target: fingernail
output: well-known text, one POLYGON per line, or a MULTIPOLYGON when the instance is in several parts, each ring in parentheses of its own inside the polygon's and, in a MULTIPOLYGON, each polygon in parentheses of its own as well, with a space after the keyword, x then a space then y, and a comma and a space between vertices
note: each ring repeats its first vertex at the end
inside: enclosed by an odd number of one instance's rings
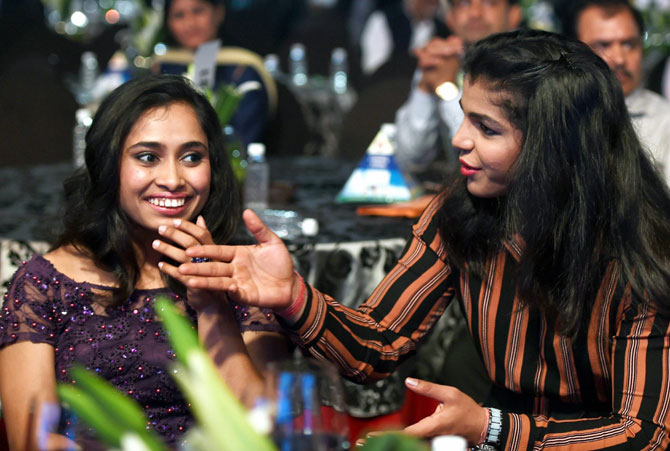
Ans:
POLYGON ((173 223, 175 226, 180 226, 181 224, 181 219, 175 219, 174 218, 173 223))
POLYGON ((164 263, 163 262, 159 262, 158 265, 159 268, 162 269, 164 263))
POLYGON ((409 377, 405 379, 405 382, 407 386, 416 387, 418 384, 418 380, 413 378, 409 378, 409 377))
POLYGON ((163 234, 166 230, 166 226, 164 225, 160 225, 158 228, 158 232, 161 234, 163 234))
MULTIPOLYGON (((152 247, 154 248, 158 248, 160 244, 160 241, 158 240, 154 240, 152 243, 152 247)), ((159 229, 160 231, 160 228, 159 229)))

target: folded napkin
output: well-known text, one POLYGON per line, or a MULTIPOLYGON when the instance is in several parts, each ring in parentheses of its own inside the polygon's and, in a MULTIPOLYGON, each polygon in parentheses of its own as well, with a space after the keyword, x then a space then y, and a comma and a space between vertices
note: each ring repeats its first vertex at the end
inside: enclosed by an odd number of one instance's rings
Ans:
POLYGON ((384 216, 391 217, 399 217, 416 218, 420 216, 423 211, 435 196, 435 194, 427 194, 409 201, 390 204, 378 205, 370 205, 358 207, 356 211, 358 215, 384 216))

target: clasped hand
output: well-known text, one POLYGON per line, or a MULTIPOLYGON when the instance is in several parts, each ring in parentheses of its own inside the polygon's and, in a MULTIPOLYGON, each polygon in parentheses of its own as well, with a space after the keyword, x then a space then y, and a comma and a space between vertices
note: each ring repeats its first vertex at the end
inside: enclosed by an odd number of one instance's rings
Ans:
POLYGON ((460 66, 461 57, 464 51, 463 41, 459 38, 455 36, 451 36, 445 39, 439 38, 434 38, 424 47, 415 51, 418 61, 418 67, 422 72, 422 78, 418 86, 427 92, 433 92, 437 86, 448 81, 455 82, 460 66))
MULTIPOLYGON (((170 250, 167 243, 162 243, 157 249, 181 264, 177 267, 166 263, 161 264, 162 271, 180 281, 189 289, 225 292, 235 301, 264 308, 281 309, 289 305, 297 294, 301 283, 293 271, 292 259, 285 245, 260 219, 252 210, 244 210, 243 219, 247 228, 258 242, 254 245, 217 245, 212 242, 211 235, 203 233, 204 222, 194 224, 184 221, 179 225, 171 226, 169 239, 178 243, 183 249, 172 246, 170 250), (190 262, 193 257, 208 258, 211 262, 197 263, 190 262)), ((167 233, 158 231, 165 237, 167 233)))

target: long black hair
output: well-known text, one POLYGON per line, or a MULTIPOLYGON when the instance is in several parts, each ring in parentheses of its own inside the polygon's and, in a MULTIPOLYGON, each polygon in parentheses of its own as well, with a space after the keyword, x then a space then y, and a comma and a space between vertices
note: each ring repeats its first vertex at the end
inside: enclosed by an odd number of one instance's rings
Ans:
MULTIPOLYGON (((53 247, 71 244, 92 257, 97 264, 116 275, 119 284, 114 297, 114 303, 124 302, 133 290, 139 278, 138 256, 132 244, 132 222, 120 206, 119 195, 120 184, 119 167, 123 143, 138 119, 149 110, 177 103, 184 103, 192 107, 208 140, 211 177, 209 197, 200 213, 204 218, 215 242, 220 243, 226 242, 236 230, 240 216, 240 204, 239 193, 227 155, 221 130, 216 113, 206 98, 195 90, 187 80, 179 76, 163 75, 147 75, 127 82, 112 92, 99 106, 86 137, 85 166, 64 182, 65 192, 64 230, 53 247)), ((183 286, 170 278, 168 282, 170 287, 181 293, 185 291, 183 286)))
POLYGON ((660 311, 667 313, 670 308, 670 196, 664 182, 641 145, 630 120, 619 83, 606 64, 583 43, 551 33, 523 30, 491 36, 477 43, 467 54, 464 66, 467 81, 481 83, 496 94, 504 114, 523 135, 521 152, 512 170, 512 180, 506 194, 496 199, 478 199, 468 192, 464 180, 460 177, 444 193, 438 224, 456 267, 482 273, 487 257, 500 248, 504 240, 520 237, 523 250, 517 274, 517 293, 522 301, 558 315, 557 329, 570 337, 579 332, 588 317, 589 307, 603 274, 602 263, 614 259, 622 270, 622 281, 630 283, 637 297, 651 299, 660 311))

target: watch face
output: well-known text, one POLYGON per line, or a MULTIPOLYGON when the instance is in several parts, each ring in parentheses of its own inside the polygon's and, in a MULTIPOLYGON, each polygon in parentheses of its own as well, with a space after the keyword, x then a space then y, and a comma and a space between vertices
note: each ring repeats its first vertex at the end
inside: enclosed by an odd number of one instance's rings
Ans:
POLYGON ((438 86, 435 90, 436 94, 443 100, 447 101, 451 101, 455 100, 458 96, 459 92, 458 88, 455 83, 451 82, 444 82, 438 86))

